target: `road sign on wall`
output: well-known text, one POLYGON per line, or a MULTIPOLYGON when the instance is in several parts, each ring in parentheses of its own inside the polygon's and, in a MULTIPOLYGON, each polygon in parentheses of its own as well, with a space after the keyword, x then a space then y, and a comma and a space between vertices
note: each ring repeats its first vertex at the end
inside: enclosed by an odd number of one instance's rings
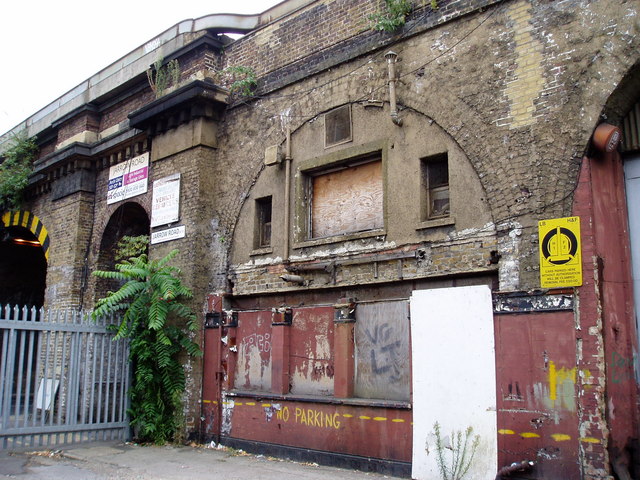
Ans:
POLYGON ((107 204, 115 203, 147 192, 149 152, 145 153, 111 167, 109 171, 109 176, 107 198, 107 204))
POLYGON ((552 219, 539 221, 539 241, 540 275, 541 287, 546 288, 582 286, 582 279, 580 217, 565 217, 567 218, 552 219))
POLYGON ((151 227, 159 226, 177 222, 179 218, 180 182, 180 173, 176 173, 153 182, 152 204, 151 227))

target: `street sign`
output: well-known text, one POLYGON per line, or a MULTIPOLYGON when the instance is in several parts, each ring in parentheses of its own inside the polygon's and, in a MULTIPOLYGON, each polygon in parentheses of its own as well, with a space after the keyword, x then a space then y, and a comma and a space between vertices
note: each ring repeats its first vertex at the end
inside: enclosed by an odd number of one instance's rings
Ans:
POLYGON ((546 288, 582 286, 582 278, 580 217, 567 217, 565 218, 543 220, 538 222, 539 237, 540 277, 541 287, 546 288))

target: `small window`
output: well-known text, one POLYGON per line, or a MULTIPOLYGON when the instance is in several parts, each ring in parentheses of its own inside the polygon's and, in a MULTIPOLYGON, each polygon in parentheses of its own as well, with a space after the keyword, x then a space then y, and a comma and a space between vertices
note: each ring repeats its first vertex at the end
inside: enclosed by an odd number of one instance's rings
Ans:
POLYGON ((428 220, 446 217, 450 215, 449 177, 448 168, 448 161, 446 153, 436 156, 423 159, 421 163, 423 190, 423 220, 428 220))
POLYGON ((351 117, 351 112, 350 105, 345 105, 329 112, 324 115, 325 125, 325 147, 328 147, 347 142, 352 140, 351 117))
POLYGON ((255 248, 262 248, 271 246, 271 233, 272 211, 272 197, 268 196, 256 200, 256 229, 255 248))
POLYGON ((382 160, 377 159, 353 166, 348 166, 329 172, 321 172, 310 177, 309 185, 311 202, 310 209, 310 238, 319 238, 379 229, 384 228, 383 198, 382 160))

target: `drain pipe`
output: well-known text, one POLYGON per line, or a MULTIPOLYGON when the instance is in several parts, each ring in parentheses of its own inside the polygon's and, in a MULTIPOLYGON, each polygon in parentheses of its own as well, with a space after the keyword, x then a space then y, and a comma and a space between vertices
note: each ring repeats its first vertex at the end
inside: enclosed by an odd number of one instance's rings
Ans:
POLYGON ((291 153, 291 128, 287 124, 286 133, 285 168, 284 214, 284 239, 283 246, 284 250, 283 255, 283 262, 288 264, 289 258, 289 248, 290 242, 289 238, 290 222, 290 205, 291 161, 292 160, 291 153))
POLYGON ((385 59, 387 60, 388 70, 389 99, 390 103, 390 115, 394 124, 398 126, 402 126, 402 121, 399 117, 396 98, 396 70, 395 65, 397 61, 397 53, 390 51, 385 54, 385 59))

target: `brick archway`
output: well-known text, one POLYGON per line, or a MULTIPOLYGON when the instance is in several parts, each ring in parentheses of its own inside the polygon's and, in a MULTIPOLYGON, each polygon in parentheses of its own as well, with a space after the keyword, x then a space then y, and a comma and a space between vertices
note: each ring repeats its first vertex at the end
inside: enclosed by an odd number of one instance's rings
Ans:
POLYGON ((28 211, 15 211, 13 212, 5 212, 2 216, 2 221, 5 227, 11 227, 13 226, 26 228, 36 237, 42 247, 45 258, 48 262, 49 257, 50 241, 48 231, 38 217, 28 211))

